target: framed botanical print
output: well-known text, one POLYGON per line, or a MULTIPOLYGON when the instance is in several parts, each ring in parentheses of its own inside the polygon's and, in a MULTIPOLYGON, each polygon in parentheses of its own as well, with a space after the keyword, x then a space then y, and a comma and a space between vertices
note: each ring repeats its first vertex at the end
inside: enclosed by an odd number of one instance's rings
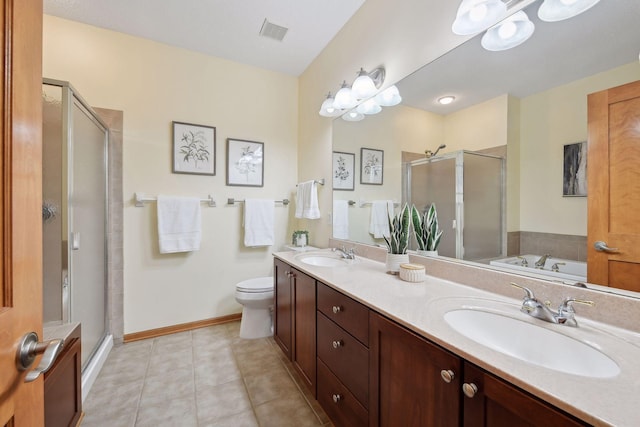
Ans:
POLYGON ((355 174, 355 153, 350 153, 334 151, 333 154, 332 166, 333 184, 333 190, 354 190, 355 174))
POLYGON ((229 138, 227 140, 227 155, 226 159, 227 171, 227 175, 226 184, 230 186, 243 186, 262 187, 264 184, 264 143, 252 141, 229 138))
POLYGON ((361 184, 383 185, 384 150, 365 148, 361 148, 361 155, 360 164, 361 168, 360 179, 361 184))
POLYGON ((208 175, 216 175, 216 127, 185 123, 173 121, 173 173, 208 175))

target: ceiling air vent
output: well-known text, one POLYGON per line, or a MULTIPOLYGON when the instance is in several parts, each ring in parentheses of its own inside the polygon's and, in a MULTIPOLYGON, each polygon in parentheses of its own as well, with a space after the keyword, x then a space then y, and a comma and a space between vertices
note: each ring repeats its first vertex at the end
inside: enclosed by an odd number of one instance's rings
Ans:
POLYGON ((272 38, 278 41, 282 41, 286 34, 289 29, 272 23, 265 19, 259 34, 264 37, 272 38))

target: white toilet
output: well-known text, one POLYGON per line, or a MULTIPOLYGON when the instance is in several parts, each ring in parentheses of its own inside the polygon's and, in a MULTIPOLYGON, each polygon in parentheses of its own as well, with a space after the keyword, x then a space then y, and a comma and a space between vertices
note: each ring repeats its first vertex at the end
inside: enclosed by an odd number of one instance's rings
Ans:
POLYGON ((240 333, 241 338, 251 339, 267 337, 273 335, 273 329, 272 312, 274 301, 274 278, 270 276, 251 279, 240 282, 236 286, 235 300, 243 306, 240 333))

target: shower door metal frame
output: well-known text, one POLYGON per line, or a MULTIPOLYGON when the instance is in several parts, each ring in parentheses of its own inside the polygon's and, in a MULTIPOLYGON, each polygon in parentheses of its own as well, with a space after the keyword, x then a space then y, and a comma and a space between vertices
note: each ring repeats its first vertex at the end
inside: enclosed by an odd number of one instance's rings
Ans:
MULTIPOLYGON (((109 184, 109 130, 107 125, 78 93, 69 82, 53 79, 43 78, 43 84, 61 87, 62 91, 62 163, 63 173, 61 214, 62 218, 63 230, 66 230, 67 246, 63 253, 63 269, 66 261, 66 274, 63 283, 63 295, 65 291, 69 297, 66 307, 63 298, 62 317, 62 323, 75 322, 73 310, 73 294, 72 290, 73 284, 69 274, 73 267, 73 261, 71 244, 72 238, 73 210, 69 208, 73 184, 73 144, 74 140, 73 129, 73 108, 76 103, 89 114, 88 118, 105 133, 103 160, 104 178, 104 231, 104 274, 103 281, 104 303, 104 331, 98 342, 102 342, 110 332, 108 318, 108 231, 109 209, 108 204, 109 184)), ((92 349, 86 360, 90 361, 99 345, 92 349)))

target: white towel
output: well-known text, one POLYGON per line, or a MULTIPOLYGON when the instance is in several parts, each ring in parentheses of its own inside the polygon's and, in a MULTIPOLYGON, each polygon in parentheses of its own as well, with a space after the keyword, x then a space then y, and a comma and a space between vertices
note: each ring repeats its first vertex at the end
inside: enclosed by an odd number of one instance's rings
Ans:
POLYGON ((340 239, 349 239, 348 204, 347 200, 339 200, 333 199, 333 237, 340 239))
POLYGON ((246 199, 244 205, 244 243, 246 247, 269 246, 274 245, 274 211, 275 201, 262 199, 246 199))
POLYGON ((392 200, 374 200, 371 205, 371 214, 369 232, 376 238, 383 238, 383 236, 389 237, 390 233, 388 220, 389 216, 394 214, 394 208, 392 200))
POLYGON ((298 218, 317 219, 321 217, 318 203, 317 188, 315 180, 299 183, 297 187, 296 208, 295 217, 298 218))
POLYGON ((199 250, 201 241, 201 213, 200 200, 196 198, 180 197, 172 197, 160 195, 157 198, 157 208, 159 243, 160 253, 164 254, 167 253, 186 252, 199 250))

